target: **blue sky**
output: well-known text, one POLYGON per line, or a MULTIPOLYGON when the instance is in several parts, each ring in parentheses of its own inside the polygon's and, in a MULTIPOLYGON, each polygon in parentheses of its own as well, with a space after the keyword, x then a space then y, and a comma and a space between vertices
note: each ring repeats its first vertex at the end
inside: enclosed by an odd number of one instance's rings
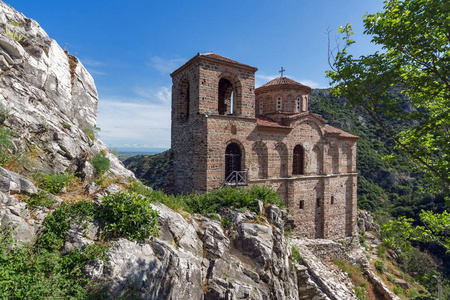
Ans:
POLYGON ((198 53, 214 52, 246 64, 258 67, 256 82, 257 87, 276 77, 282 65, 286 70, 284 75, 314 88, 327 87, 328 83, 324 73, 328 69, 327 48, 328 39, 327 28, 331 30, 333 39, 339 27, 352 22, 357 43, 352 48, 352 53, 358 55, 373 52, 375 48, 370 42, 370 37, 363 36, 363 14, 379 12, 383 6, 383 0, 277 0, 206 1, 150 0, 82 0, 72 1, 50 0, 5 0, 13 7, 39 23, 45 31, 63 47, 67 42, 67 50, 78 57, 94 78, 99 94, 99 106, 98 125, 101 129, 100 137, 111 149, 151 151, 157 149, 164 150, 170 148, 170 122, 171 72, 198 53))

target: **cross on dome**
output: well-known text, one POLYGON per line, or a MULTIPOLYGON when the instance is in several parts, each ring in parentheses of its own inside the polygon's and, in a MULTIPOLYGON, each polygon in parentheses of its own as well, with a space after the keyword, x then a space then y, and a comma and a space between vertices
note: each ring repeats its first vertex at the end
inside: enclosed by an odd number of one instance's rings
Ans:
POLYGON ((281 70, 279 72, 281 73, 281 77, 283 77, 283 72, 287 70, 283 69, 283 67, 281 67, 281 70))

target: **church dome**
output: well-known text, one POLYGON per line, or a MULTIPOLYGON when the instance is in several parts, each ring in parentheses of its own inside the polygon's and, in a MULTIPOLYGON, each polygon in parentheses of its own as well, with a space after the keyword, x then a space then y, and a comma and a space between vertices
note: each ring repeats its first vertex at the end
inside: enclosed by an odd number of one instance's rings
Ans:
POLYGON ((276 113, 300 113, 308 110, 308 97, 312 90, 311 88, 298 82, 286 77, 278 77, 263 85, 255 90, 255 115, 260 115, 276 113))
POLYGON ((255 92, 258 92, 271 89, 274 88, 281 88, 285 89, 288 88, 292 88, 296 90, 299 89, 305 90, 308 94, 313 90, 309 87, 291 79, 286 77, 279 77, 274 79, 263 85, 255 90, 255 92))

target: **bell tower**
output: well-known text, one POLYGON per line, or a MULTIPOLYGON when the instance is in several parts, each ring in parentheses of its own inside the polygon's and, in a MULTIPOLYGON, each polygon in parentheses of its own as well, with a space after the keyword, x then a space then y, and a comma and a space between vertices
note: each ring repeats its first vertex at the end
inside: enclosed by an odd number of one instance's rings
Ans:
POLYGON ((209 173, 208 169, 214 159, 210 156, 208 142, 208 130, 211 123, 207 119, 216 118, 255 118, 254 76, 257 68, 237 62, 214 53, 199 54, 199 53, 171 74, 173 84, 172 89, 172 128, 171 126, 174 180, 175 193, 186 193, 194 191, 208 191, 208 179, 209 173))

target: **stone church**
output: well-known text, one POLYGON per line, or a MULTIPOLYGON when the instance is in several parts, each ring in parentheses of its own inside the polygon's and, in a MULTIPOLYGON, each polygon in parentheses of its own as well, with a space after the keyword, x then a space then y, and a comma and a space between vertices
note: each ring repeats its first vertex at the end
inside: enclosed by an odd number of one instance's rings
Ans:
POLYGON ((225 185, 269 185, 277 191, 294 217, 295 226, 294 233, 311 238, 336 238, 355 234, 356 226, 357 177, 356 166, 356 144, 358 137, 331 126, 320 116, 308 110, 308 98, 311 92, 311 88, 286 77, 279 77, 255 89, 255 74, 257 68, 229 59, 214 53, 198 54, 171 74, 173 82, 172 95, 172 124, 173 178, 175 192, 210 191, 225 185))

